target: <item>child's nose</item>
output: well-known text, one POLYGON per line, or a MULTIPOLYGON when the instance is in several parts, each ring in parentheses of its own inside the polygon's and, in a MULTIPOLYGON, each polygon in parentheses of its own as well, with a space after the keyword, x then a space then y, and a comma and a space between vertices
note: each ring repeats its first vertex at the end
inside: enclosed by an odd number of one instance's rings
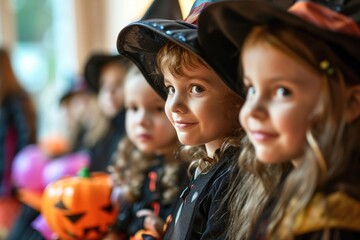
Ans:
POLYGON ((186 102, 183 96, 179 94, 175 93, 172 97, 167 99, 166 104, 166 105, 170 110, 171 112, 178 113, 184 113, 187 111, 187 107, 186 102))
POLYGON ((267 116, 267 112, 266 103, 262 97, 255 97, 250 101, 245 102, 244 111, 246 111, 249 116, 256 118, 264 118, 267 116))
POLYGON ((150 122, 150 117, 148 112, 144 110, 140 111, 139 110, 138 117, 138 123, 142 125, 147 126, 149 125, 151 121, 150 122))

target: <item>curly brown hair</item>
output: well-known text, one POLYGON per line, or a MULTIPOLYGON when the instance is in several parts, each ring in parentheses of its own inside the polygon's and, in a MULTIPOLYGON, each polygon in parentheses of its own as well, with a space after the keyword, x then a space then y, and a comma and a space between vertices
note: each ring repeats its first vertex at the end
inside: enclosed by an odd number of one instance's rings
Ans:
MULTIPOLYGON (((124 191, 124 197, 126 201, 131 203, 137 201, 141 196, 141 189, 146 176, 146 173, 148 169, 157 157, 156 155, 149 154, 145 154, 138 149, 130 140, 128 137, 124 137, 119 144, 117 153, 115 156, 116 161, 109 169, 112 175, 115 185, 120 185, 124 191)), ((179 184, 182 180, 179 175, 180 168, 186 168, 188 162, 189 154, 179 145, 173 151, 164 157, 164 171, 161 177, 161 183, 162 195, 161 199, 164 204, 169 204, 176 198, 181 190, 179 184)))

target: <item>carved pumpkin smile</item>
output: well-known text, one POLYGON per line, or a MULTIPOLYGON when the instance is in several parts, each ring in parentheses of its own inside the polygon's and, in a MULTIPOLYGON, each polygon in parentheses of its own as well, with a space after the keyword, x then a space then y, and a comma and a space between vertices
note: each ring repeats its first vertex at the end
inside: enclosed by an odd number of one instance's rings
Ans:
POLYGON ((118 209, 111 204, 110 197, 112 188, 109 175, 105 173, 94 173, 89 177, 73 177, 60 180, 48 185, 43 196, 43 205, 42 212, 50 228, 62 239, 78 240, 80 239, 93 240, 102 239, 106 234, 114 223, 117 215, 118 209))

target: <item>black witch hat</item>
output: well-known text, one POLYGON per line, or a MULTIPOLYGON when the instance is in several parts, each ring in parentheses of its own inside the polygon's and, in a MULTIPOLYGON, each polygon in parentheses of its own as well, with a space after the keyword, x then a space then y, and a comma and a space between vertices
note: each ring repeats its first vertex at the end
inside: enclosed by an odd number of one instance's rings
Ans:
MULTIPOLYGON (((237 77, 238 57, 230 53, 220 61, 209 57, 199 45, 197 23, 198 17, 201 11, 216 2, 228 2, 223 0, 196 0, 193 5, 189 14, 184 20, 152 19, 134 22, 122 29, 118 36, 117 43, 117 48, 120 54, 128 58, 134 62, 142 72, 149 83, 162 98, 166 99, 167 95, 163 81, 163 76, 157 69, 156 59, 158 51, 169 41, 170 41, 186 49, 194 54, 212 69, 215 71, 228 87, 241 96, 243 96, 243 91, 237 77)), ((276 4, 284 8, 288 7, 293 0, 268 0, 269 2, 276 1, 276 4)), ((222 45, 217 48, 221 49, 222 45)))
POLYGON ((167 19, 174 19, 172 20, 182 19, 182 15, 180 6, 178 0, 154 0, 154 1, 150 6, 144 15, 141 20, 152 19, 158 18, 167 19))
MULTIPOLYGON (((276 6, 264 0, 247 0, 242 1, 226 1, 219 3, 213 4, 204 10, 199 17, 199 40, 202 47, 212 58, 221 60, 226 59, 228 54, 240 53, 239 52, 246 37, 251 30, 253 26, 266 24, 276 21, 284 23, 291 27, 320 39, 337 51, 344 63, 343 66, 356 72, 358 77, 360 73, 360 0, 306 0, 296 1, 287 11, 276 6)), ((357 77, 345 77, 348 84, 359 84, 359 78, 357 77)))
POLYGON ((157 69, 156 59, 158 51, 169 41, 170 41, 186 49, 194 54, 218 74, 223 81, 232 89, 236 92, 237 87, 234 85, 240 85, 233 80, 236 79, 236 65, 231 64, 231 59, 225 63, 216 61, 213 62, 209 61, 206 55, 199 46, 197 37, 198 33, 196 24, 199 13, 203 9, 208 5, 221 0, 197 0, 193 5, 189 15, 185 20, 151 19, 134 22, 122 29, 118 36, 117 43, 117 48, 120 54, 128 58, 134 62, 142 72, 149 83, 162 98, 166 99, 167 95, 163 81, 163 76, 157 69))

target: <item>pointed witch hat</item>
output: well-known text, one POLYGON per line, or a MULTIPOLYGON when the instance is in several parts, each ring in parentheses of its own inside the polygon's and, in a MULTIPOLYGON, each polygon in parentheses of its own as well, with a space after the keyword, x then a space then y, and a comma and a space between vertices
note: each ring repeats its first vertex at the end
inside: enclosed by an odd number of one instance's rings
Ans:
POLYGON ((202 10, 210 4, 222 0, 197 0, 193 5, 188 17, 183 20, 153 19, 143 20, 132 23, 122 29, 118 36, 117 43, 117 48, 119 53, 133 61, 138 67, 144 75, 146 79, 149 83, 162 98, 166 99, 167 95, 163 81, 163 76, 157 68, 156 59, 158 51, 169 41, 170 41, 186 49, 194 54, 218 74, 223 81, 233 90, 238 93, 240 84, 236 80, 236 64, 233 65, 229 55, 229 61, 224 62, 214 61, 210 61, 198 44, 197 17, 202 10))
POLYGON ((145 13, 141 20, 152 19, 158 18, 167 19, 172 19, 174 20, 183 18, 182 17, 182 15, 180 6, 178 0, 154 0, 153 2, 145 13))

